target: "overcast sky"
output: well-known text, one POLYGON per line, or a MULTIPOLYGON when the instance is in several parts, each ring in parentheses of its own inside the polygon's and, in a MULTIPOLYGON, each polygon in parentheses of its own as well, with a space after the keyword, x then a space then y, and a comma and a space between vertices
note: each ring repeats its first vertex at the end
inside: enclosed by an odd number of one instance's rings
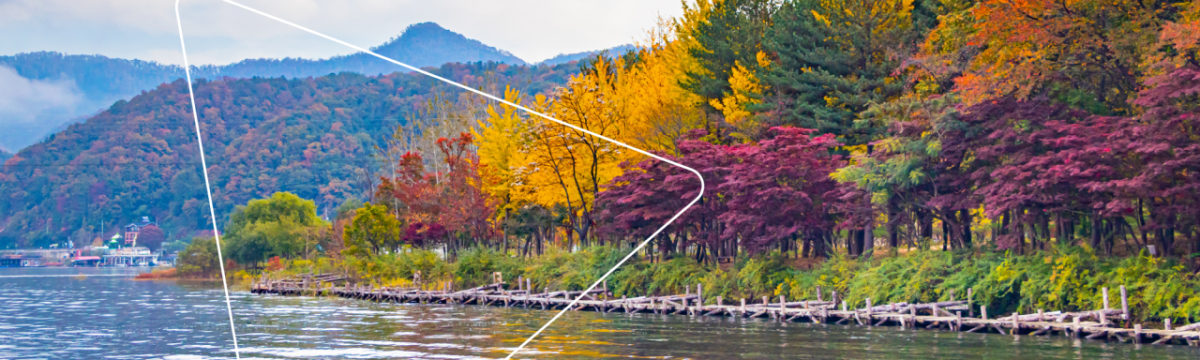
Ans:
MULTIPOLYGON (((676 17, 683 11, 680 0, 276 0, 238 0, 243 4, 363 47, 376 46, 400 34, 409 24, 430 21, 488 45, 508 51, 529 62, 537 62, 559 54, 601 49, 634 42, 645 37, 645 32, 656 24, 658 17, 676 17)), ((172 0, 0 0, 0 55, 46 50, 74 54, 98 54, 111 57, 143 59, 172 64, 182 64, 172 0)), ((345 47, 300 31, 218 0, 183 0, 180 6, 190 59, 193 64, 226 64, 249 58, 277 58, 288 57, 321 58, 353 52, 345 47)))

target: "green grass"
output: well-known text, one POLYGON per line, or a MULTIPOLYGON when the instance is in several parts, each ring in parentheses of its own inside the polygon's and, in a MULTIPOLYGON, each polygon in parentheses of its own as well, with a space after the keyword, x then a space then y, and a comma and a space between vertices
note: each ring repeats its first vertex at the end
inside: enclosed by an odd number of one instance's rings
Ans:
MULTIPOLYGON (((968 289, 972 289, 974 306, 987 305, 990 314, 1031 313, 1038 309, 1070 311, 1090 310, 1102 307, 1102 288, 1109 288, 1111 308, 1120 308, 1119 286, 1126 285, 1133 321, 1145 322, 1171 318, 1178 324, 1200 320, 1200 280, 1184 266, 1169 260, 1147 256, 1104 258, 1085 248, 1065 247, 1027 255, 991 252, 969 253, 918 251, 903 255, 858 259, 836 256, 806 271, 787 266, 788 259, 778 253, 743 259, 724 270, 713 265, 704 265, 684 256, 652 264, 635 258, 612 275, 606 282, 616 296, 630 296, 677 294, 703 283, 707 301, 712 304, 719 295, 732 305, 742 298, 754 303, 763 296, 785 295, 788 299, 815 299, 818 286, 827 300, 832 290, 852 306, 862 306, 869 297, 874 303, 947 301, 952 293, 957 300, 966 299, 968 289)), ((325 258, 313 262, 301 260, 289 261, 284 272, 298 273, 335 271, 339 268, 364 282, 379 284, 403 284, 412 279, 413 272, 420 271, 427 283, 453 280, 457 290, 490 283, 493 272, 501 272, 511 288, 516 288, 518 277, 529 278, 536 290, 582 290, 593 283, 625 255, 625 250, 606 247, 591 247, 572 253, 553 250, 540 257, 527 259, 507 256, 491 249, 477 248, 460 252, 456 262, 447 262, 432 251, 419 250, 368 257, 347 257, 340 262, 325 258)))

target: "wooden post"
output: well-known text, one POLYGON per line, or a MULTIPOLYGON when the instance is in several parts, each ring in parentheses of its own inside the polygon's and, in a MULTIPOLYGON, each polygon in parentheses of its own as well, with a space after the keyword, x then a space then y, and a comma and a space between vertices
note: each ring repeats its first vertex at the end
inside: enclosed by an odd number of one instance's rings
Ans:
POLYGON ((1121 300, 1122 306, 1122 320, 1129 321, 1130 319, 1129 312, 1129 308, 1126 289, 1124 285, 1121 285, 1119 289, 1120 289, 1121 300))
POLYGON ((721 296, 717 296, 716 301, 718 306, 723 306, 723 297, 721 296))
POLYGON ((740 311, 744 317, 746 310, 746 300, 743 298, 741 298, 740 301, 740 311))
POLYGON ((1172 331, 1171 320, 1171 318, 1164 318, 1164 330, 1171 331, 1172 331))
POLYGON ((698 297, 697 306, 698 304, 700 310, 703 311, 703 307, 704 301, 702 284, 697 284, 697 291, 698 297))
POLYGON ((818 286, 816 287, 817 297, 817 301, 819 302, 823 301, 822 298, 822 291, 820 286, 818 286))
POLYGON ((987 311, 986 305, 981 305, 981 315, 983 320, 988 320, 987 311))
POLYGON ((527 278, 525 279, 526 283, 526 288, 527 292, 526 296, 530 295, 532 292, 531 279, 527 278))
POLYGON ((955 301, 954 290, 952 289, 949 290, 950 301, 955 301))
POLYGON ((974 317, 973 298, 973 288, 969 288, 968 291, 968 298, 967 303, 969 312, 968 317, 974 317))
POLYGON ((1073 320, 1073 332, 1075 337, 1077 338, 1081 337, 1081 329, 1080 318, 1078 317, 1074 317, 1073 320))
POLYGON ((1037 318, 1039 322, 1044 321, 1044 313, 1043 309, 1038 309, 1037 313, 1038 317, 1039 318, 1037 318))
POLYGON ((915 306, 910 305, 909 307, 910 311, 910 324, 913 329, 916 329, 917 325, 916 318, 917 320, 917 311, 915 306))
POLYGON ((602 295, 604 300, 607 300, 608 294, 607 283, 605 279, 602 283, 603 285, 602 295))
POLYGON ((831 290, 831 301, 835 303, 835 305, 838 301, 837 291, 835 290, 831 290))
POLYGON ((1141 342, 1141 337, 1142 329, 1141 324, 1135 324, 1134 327, 1134 334, 1133 339, 1132 339, 1135 344, 1140 344, 1141 342))
POLYGON ((1110 309, 1109 302, 1108 290, 1107 286, 1102 288, 1103 302, 1103 310, 1106 310, 1110 309))
POLYGON ((873 323, 871 315, 872 315, 872 307, 871 300, 868 296, 868 298, 866 298, 866 321, 868 326, 871 326, 873 323))
POLYGON ((1014 312, 1012 319, 1012 329, 1013 327, 1012 335, 1019 335, 1019 312, 1014 312))
POLYGON ((517 283, 518 285, 518 291, 524 290, 524 280, 523 276, 519 276, 518 279, 517 283))
POLYGON ((847 304, 845 300, 844 299, 841 303, 842 310, 843 312, 847 311, 847 304))
POLYGON ((762 296, 763 303, 764 307, 767 307, 769 304, 769 300, 768 296, 762 296))

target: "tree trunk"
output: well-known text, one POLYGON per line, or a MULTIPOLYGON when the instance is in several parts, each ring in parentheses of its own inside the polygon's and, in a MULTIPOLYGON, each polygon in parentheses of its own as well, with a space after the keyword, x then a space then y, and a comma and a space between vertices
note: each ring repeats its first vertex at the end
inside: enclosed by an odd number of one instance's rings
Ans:
POLYGON ((1026 235, 1026 229, 1025 231, 1024 221, 1020 215, 1020 210, 1013 210, 1014 214, 1019 215, 1014 218, 1012 224, 1014 228, 1013 231, 1017 233, 1017 253, 1022 256, 1025 252, 1024 251, 1026 235))
POLYGON ((972 238, 971 225, 973 221, 973 217, 968 209, 959 210, 959 221, 961 229, 960 247, 964 249, 969 249, 972 245, 972 238))
POLYGON ((873 253, 874 240, 873 233, 873 222, 869 222, 864 226, 863 233, 863 255, 866 257, 871 257, 873 253))
POLYGON ((890 248, 894 250, 899 248, 899 228, 897 224, 889 218, 889 221, 887 225, 888 239, 888 244, 890 248))
POLYGON ((1166 216, 1166 227, 1161 230, 1162 235, 1161 246, 1163 247, 1162 251, 1163 257, 1169 257, 1173 255, 1175 239, 1174 215, 1166 216))
MULTIPOLYGON (((932 215, 924 211, 917 211, 918 222, 920 227, 919 231, 920 237, 917 243, 919 244, 931 241, 933 236, 933 222, 932 215)), ((925 251, 929 249, 921 249, 925 251)))
POLYGON ((852 257, 856 257, 862 254, 862 237, 861 230, 848 230, 847 233, 847 248, 848 252, 852 257))
POLYGON ((943 219, 942 224, 942 251, 947 251, 950 243, 950 234, 953 234, 950 230, 949 222, 943 219))

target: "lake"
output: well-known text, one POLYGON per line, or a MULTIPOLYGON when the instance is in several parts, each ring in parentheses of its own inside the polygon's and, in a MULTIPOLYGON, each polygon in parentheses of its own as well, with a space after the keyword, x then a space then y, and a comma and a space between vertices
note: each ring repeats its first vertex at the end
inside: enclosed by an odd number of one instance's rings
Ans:
MULTIPOLYGON (((1041 337, 858 326, 775 322, 768 320, 668 315, 574 312, 564 315, 518 358, 533 359, 627 358, 660 359, 926 359, 930 358, 1051 359, 1197 359, 1200 351, 1195 347, 1118 344, 1056 336, 1041 337)), ((234 359, 223 295, 219 282, 135 281, 131 277, 147 269, 113 268, 19 268, 0 271, 0 359, 234 359)), ((348 299, 253 295, 236 291, 232 297, 242 359, 500 359, 552 316, 554 312, 501 307, 381 304, 348 299)))

